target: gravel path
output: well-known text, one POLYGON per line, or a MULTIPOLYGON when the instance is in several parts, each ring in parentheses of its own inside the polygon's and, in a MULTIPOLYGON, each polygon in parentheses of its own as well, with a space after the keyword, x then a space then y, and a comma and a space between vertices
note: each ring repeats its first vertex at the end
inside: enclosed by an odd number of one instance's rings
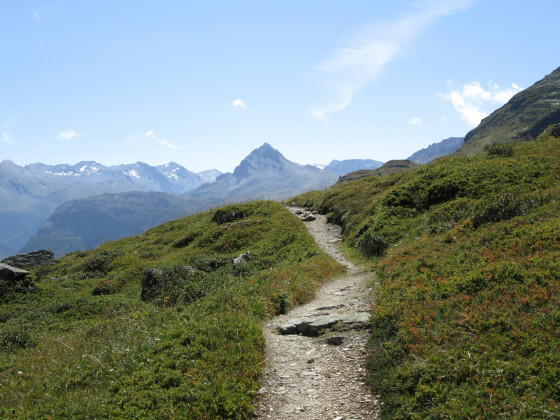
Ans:
MULTIPOLYGON (((324 285, 318 292, 315 299, 307 304, 294 308, 290 313, 276 317, 263 327, 266 340, 266 362, 260 398, 257 403, 256 418, 281 420, 288 419, 340 420, 378 419, 379 399, 371 393, 365 382, 365 370, 367 331, 363 329, 336 329, 314 338, 298 335, 280 335, 277 328, 297 318, 320 315, 364 312, 370 309, 373 301, 372 283, 374 279, 373 274, 364 272, 343 257, 335 245, 341 240, 340 227, 328 224, 324 215, 314 215, 317 219, 305 222, 308 229, 320 246, 335 259, 348 267, 346 274, 324 285)), ((289 208, 293 212, 304 218, 303 209, 289 208)))

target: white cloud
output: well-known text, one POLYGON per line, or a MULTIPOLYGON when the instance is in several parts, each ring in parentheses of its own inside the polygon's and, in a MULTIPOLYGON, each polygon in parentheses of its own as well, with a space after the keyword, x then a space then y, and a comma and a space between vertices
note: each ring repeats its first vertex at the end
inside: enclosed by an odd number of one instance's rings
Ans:
POLYGON ((391 22, 371 24, 365 25, 358 29, 342 48, 336 49, 326 61, 317 67, 315 76, 326 82, 329 88, 329 101, 311 110, 311 114, 317 119, 325 121, 328 114, 342 110, 349 106, 355 94, 370 82, 374 80, 385 67, 394 60, 417 38, 431 25, 437 21, 440 17, 454 13, 470 6, 474 0, 417 0, 411 3, 410 9, 399 18, 391 22))
POLYGON ((153 140, 159 144, 165 146, 174 150, 179 150, 179 147, 178 147, 162 138, 155 136, 155 132, 152 130, 150 130, 145 133, 145 137, 149 138, 153 140))
POLYGON ((131 134, 131 135, 127 137, 124 141, 126 143, 130 143, 134 141, 136 137, 135 136, 131 134))
POLYGON ((488 115, 486 111, 489 111, 497 105, 502 105, 509 101, 516 93, 524 89, 514 83, 509 88, 503 89, 498 85, 494 83, 490 83, 488 89, 484 89, 478 81, 474 81, 464 85, 461 90, 453 90, 441 95, 444 100, 451 102, 456 111, 460 113, 462 119, 470 125, 474 127, 478 125, 482 119, 488 115))
POLYGON ((408 122, 409 124, 414 125, 418 125, 423 123, 422 119, 418 117, 412 117, 408 122))
POLYGON ((71 129, 66 129, 68 130, 59 131, 57 137, 62 140, 69 140, 81 134, 71 129))
POLYGON ((236 107, 243 109, 247 109, 248 108, 246 104, 240 99, 235 99, 237 100, 233 100, 232 103, 233 106, 236 107))
POLYGON ((7 132, 3 132, 2 135, 3 140, 5 143, 14 144, 14 143, 7 132))

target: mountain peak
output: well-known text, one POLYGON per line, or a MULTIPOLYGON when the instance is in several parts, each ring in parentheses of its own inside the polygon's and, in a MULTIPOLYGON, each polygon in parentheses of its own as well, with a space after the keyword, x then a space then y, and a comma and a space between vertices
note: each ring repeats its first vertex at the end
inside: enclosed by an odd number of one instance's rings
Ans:
POLYGON ((244 159, 241 162, 235 169, 233 173, 234 176, 239 179, 248 177, 257 171, 270 171, 281 172, 287 160, 279 151, 275 149, 269 144, 265 142, 262 146, 254 150, 244 159))

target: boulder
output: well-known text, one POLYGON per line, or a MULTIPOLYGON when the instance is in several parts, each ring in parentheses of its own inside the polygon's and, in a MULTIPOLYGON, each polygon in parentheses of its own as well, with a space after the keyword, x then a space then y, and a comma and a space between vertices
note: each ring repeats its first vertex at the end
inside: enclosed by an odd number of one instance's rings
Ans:
POLYGON ((252 254, 251 250, 246 252, 240 255, 236 258, 234 258, 233 262, 234 264, 238 264, 242 263, 243 264, 248 262, 249 261, 252 254))
POLYGON ((33 290, 33 282, 27 277, 32 273, 0 262, 0 297, 13 292, 24 293, 33 290))
POLYGON ((37 266, 47 266, 55 264, 55 256, 53 250, 40 250, 23 254, 19 254, 8 257, 2 260, 1 263, 6 264, 10 266, 19 268, 23 269, 32 267, 37 266))

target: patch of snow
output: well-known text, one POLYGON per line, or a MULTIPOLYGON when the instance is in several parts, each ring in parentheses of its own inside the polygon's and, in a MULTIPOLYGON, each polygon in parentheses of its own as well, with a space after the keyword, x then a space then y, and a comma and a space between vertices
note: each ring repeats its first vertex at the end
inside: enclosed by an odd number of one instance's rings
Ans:
POLYGON ((128 175, 126 176, 134 177, 138 179, 140 179, 140 175, 138 173, 135 169, 132 169, 127 172, 123 172, 123 174, 128 175))

